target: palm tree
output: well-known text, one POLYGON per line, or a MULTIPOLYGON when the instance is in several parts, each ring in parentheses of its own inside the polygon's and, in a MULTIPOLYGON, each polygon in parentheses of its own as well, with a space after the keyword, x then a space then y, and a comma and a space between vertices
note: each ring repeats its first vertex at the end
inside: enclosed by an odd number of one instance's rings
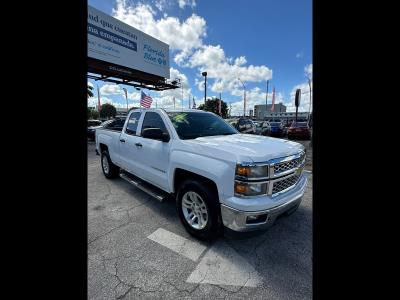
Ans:
POLYGON ((92 93, 93 87, 93 86, 88 85, 87 88, 87 96, 88 98, 93 97, 93 91, 92 93))

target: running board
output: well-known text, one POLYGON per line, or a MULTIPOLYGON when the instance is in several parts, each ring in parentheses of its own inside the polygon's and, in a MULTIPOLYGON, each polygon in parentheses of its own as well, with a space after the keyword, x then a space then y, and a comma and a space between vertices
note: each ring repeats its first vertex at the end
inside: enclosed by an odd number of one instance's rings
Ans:
POLYGON ((157 199, 158 201, 163 202, 169 195, 165 192, 156 187, 155 187, 141 179, 127 172, 128 171, 121 170, 120 175, 121 178, 153 197, 157 199))

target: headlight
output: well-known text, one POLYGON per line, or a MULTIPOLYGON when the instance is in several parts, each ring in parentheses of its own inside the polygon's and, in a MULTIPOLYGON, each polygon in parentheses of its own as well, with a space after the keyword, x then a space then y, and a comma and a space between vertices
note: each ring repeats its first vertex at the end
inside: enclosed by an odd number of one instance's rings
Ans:
POLYGON ((268 165, 262 166, 243 166, 239 164, 236 168, 236 176, 241 177, 245 179, 257 179, 264 178, 268 176, 268 165))
POLYGON ((267 183, 258 183, 242 182, 236 181, 235 184, 235 196, 253 196, 265 194, 267 193, 267 183))
POLYGON ((267 193, 267 182, 255 182, 251 181, 254 180, 266 179, 268 176, 268 165, 256 166, 258 165, 251 165, 249 166, 238 164, 236 168, 235 176, 237 180, 235 182, 234 191, 236 196, 253 196, 265 194, 267 193))

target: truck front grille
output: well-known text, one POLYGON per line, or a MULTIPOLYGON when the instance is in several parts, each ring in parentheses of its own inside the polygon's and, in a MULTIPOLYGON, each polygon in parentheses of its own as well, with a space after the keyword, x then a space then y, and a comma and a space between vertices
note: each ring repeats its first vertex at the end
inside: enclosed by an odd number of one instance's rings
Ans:
POLYGON ((293 169, 297 167, 303 163, 305 156, 304 152, 300 157, 292 160, 280 163, 275 164, 273 168, 274 168, 274 171, 273 172, 275 176, 279 175, 279 174, 293 169))
POLYGON ((294 175, 282 180, 273 182, 272 192, 272 196, 273 195, 289 188, 295 185, 300 177, 300 175, 294 175))

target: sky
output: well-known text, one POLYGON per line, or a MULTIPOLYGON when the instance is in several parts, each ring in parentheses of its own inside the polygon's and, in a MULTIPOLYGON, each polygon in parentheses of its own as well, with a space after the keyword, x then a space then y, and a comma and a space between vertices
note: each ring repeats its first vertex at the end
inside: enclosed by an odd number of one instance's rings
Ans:
MULTIPOLYGON (((268 104, 272 102, 272 92, 275 87, 275 103, 282 103, 287 106, 287 111, 295 111, 294 100, 295 92, 299 87, 302 91, 299 112, 311 110, 308 78, 312 79, 312 0, 144 0, 140 1, 130 0, 89 0, 88 4, 168 44, 170 48, 170 78, 182 78, 183 96, 182 102, 182 89, 178 89, 160 92, 143 90, 153 98, 153 107, 173 108, 173 96, 176 100, 176 109, 189 107, 189 98, 194 97, 197 106, 204 103, 204 78, 200 73, 207 70, 207 98, 221 95, 231 109, 232 115, 243 115, 243 87, 238 78, 243 82, 246 88, 246 115, 257 104, 265 104, 268 79, 268 104)), ((94 86, 94 97, 88 99, 88 106, 95 106, 97 102, 97 84, 100 90, 101 103, 110 103, 118 107, 126 107, 126 98, 121 88, 125 87, 128 91, 128 107, 139 106, 140 92, 133 87, 88 79, 88 84, 94 86)))

